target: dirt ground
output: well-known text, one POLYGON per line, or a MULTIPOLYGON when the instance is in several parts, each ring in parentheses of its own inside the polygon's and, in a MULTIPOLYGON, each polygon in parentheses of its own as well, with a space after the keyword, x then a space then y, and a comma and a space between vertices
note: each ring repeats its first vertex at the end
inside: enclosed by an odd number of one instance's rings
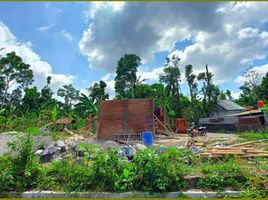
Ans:
MULTIPOLYGON (((237 141, 238 137, 236 134, 234 134, 216 133, 207 133, 207 135, 205 136, 194 137, 193 139, 197 142, 200 143, 204 143, 212 144, 218 142, 222 142, 235 143, 233 142, 237 141)), ((187 134, 177 134, 170 137, 162 136, 157 136, 154 142, 155 145, 172 146, 185 146, 186 142, 191 139, 187 134)))

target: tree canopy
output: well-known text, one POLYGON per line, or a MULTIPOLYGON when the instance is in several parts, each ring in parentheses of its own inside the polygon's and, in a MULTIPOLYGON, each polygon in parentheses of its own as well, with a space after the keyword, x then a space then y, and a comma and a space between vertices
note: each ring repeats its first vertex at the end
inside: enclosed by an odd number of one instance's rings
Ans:
POLYGON ((135 94, 137 81, 137 68, 141 65, 141 61, 140 57, 134 54, 127 54, 119 60, 116 67, 115 87, 115 91, 116 93, 119 97, 126 98, 127 96, 127 91, 131 89, 132 98, 135 98, 135 94))

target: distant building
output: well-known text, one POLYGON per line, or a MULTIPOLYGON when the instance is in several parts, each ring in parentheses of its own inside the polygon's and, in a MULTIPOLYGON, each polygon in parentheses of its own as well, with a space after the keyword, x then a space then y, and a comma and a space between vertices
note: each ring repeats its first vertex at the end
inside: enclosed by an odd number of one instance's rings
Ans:
POLYGON ((210 116, 210 117, 214 117, 228 115, 236 114, 242 112, 246 111, 246 108, 243 107, 237 104, 230 100, 219 100, 217 104, 216 109, 210 116))
MULTIPOLYGON (((245 116, 258 115, 262 115, 262 112, 258 110, 246 111, 248 110, 244 107, 240 106, 232 101, 230 100, 219 100, 216 107, 215 111, 208 117, 206 118, 201 118, 199 122, 202 126, 206 126, 208 130, 213 132, 218 131, 239 131, 238 128, 245 116)), ((245 119, 248 121, 253 123, 253 119, 245 119)), ((256 122, 256 126, 263 122, 258 123, 257 125, 258 122, 256 122)), ((259 121, 259 119, 254 120, 259 121)))

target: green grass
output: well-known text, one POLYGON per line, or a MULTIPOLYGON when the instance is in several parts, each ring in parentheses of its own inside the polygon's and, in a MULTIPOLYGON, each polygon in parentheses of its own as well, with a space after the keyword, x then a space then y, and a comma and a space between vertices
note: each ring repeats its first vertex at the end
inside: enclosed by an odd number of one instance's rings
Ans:
POLYGON ((267 139, 268 141, 268 134, 266 133, 245 133, 247 134, 243 134, 238 137, 241 138, 243 142, 250 141, 258 140, 262 140, 267 139))

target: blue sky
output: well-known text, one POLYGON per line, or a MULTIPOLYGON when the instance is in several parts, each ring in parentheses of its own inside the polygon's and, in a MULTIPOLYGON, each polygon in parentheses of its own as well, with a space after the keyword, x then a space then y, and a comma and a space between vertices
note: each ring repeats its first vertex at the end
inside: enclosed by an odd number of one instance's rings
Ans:
MULTIPOLYGON (((165 57, 175 54, 181 58, 181 69, 183 75, 183 69, 186 64, 192 64, 196 73, 203 71, 206 63, 215 75, 214 80, 223 89, 231 89, 236 97, 239 95, 238 88, 243 81, 242 74, 247 67, 252 66, 262 76, 268 69, 268 18, 267 13, 268 3, 233 2, 215 3, 131 3, 118 2, 86 3, 73 3, 69 2, 55 3, 44 2, 34 3, 27 2, 19 3, 8 3, 0 2, 0 47, 5 47, 4 53, 14 50, 27 62, 32 66, 35 76, 35 83, 40 89, 45 83, 46 75, 52 75, 53 90, 57 90, 61 85, 71 83, 77 88, 83 90, 94 82, 102 79, 106 81, 108 85, 107 91, 113 96, 113 79, 117 60, 126 53, 135 53, 141 57, 143 64, 138 72, 151 83, 155 82, 162 71, 165 63, 165 57)), ((182 83, 183 91, 188 94, 186 84, 182 83)))
POLYGON ((89 8, 89 4, 77 3, 32 3, 0 3, 2 12, 0 12, 0 19, 10 30, 17 38, 19 41, 26 42, 30 41, 32 44, 32 48, 41 58, 49 63, 53 68, 53 73, 69 74, 74 75, 80 81, 75 81, 73 84, 77 87, 87 87, 92 81, 96 75, 100 76, 102 74, 97 70, 91 71, 88 66, 87 58, 81 55, 78 48, 78 43, 82 36, 83 32, 87 27, 88 23, 83 12, 89 8), (61 33, 63 31, 70 33, 72 39, 64 38, 61 33), (87 80, 87 82, 82 81, 80 80, 87 80))

